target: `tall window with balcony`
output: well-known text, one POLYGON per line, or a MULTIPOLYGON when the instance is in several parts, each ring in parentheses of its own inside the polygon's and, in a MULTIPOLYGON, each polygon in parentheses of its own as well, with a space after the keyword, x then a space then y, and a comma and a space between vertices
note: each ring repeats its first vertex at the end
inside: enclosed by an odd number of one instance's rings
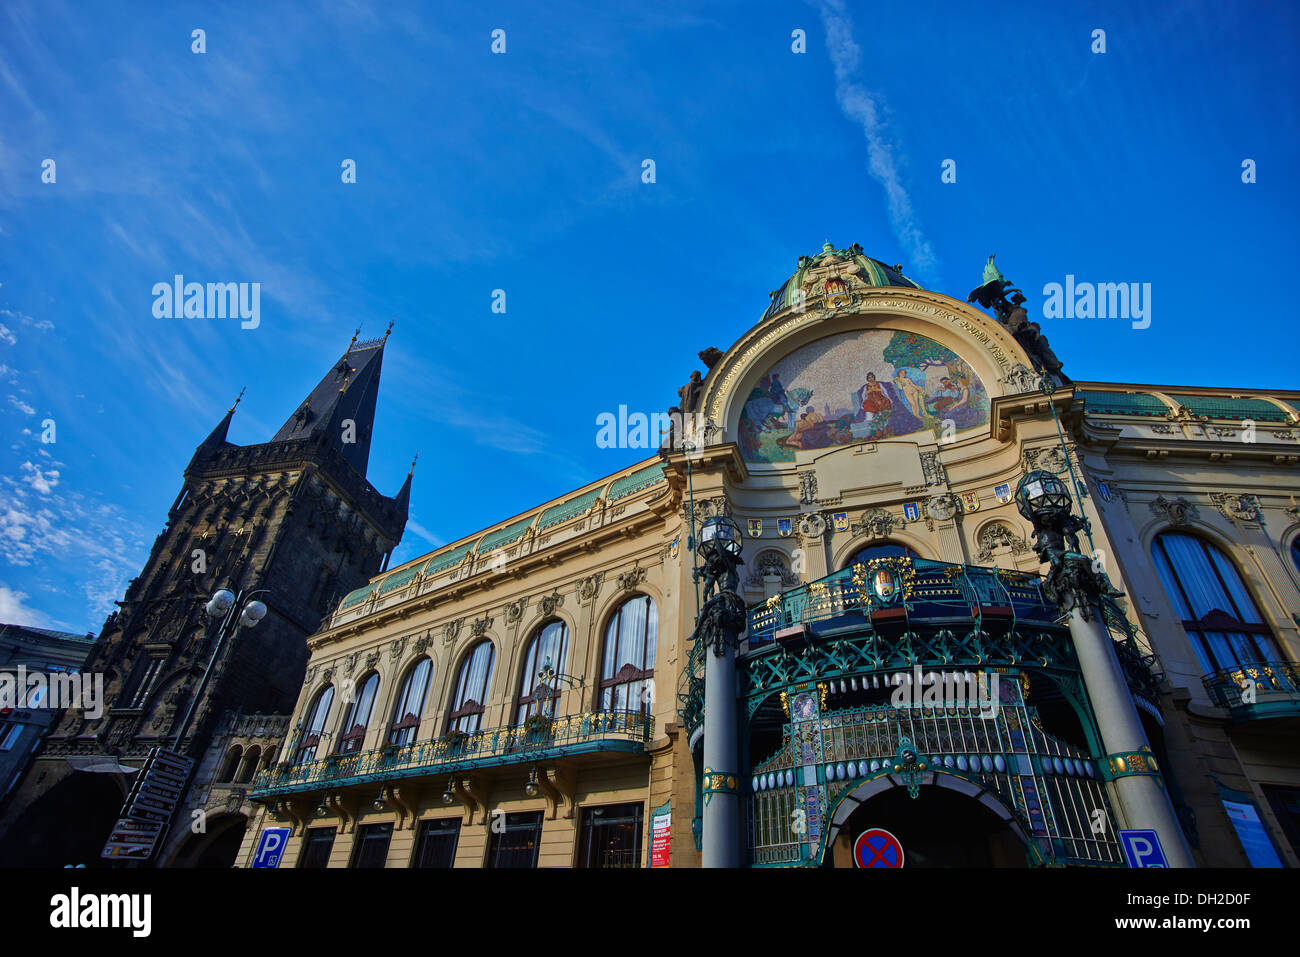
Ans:
POLYGON ((1152 546, 1152 556, 1164 589, 1179 616, 1203 670, 1208 674, 1238 672, 1243 666, 1283 660, 1276 643, 1235 566, 1219 548, 1196 536, 1169 532, 1158 535, 1152 546))
POLYGON ((639 711, 643 714, 650 714, 652 695, 646 692, 653 680, 657 643, 657 608, 652 599, 644 595, 637 595, 623 603, 610 619, 606 629, 600 692, 600 707, 606 711, 639 711))
POLYGON ((338 749, 339 754, 353 753, 361 749, 379 685, 379 674, 372 672, 362 683, 355 697, 348 705, 340 730, 338 749))
POLYGON ((468 652, 462 660, 455 683, 455 689, 448 715, 448 731, 471 733, 480 729, 487 695, 491 680, 496 650, 490 641, 482 641, 468 652))
POLYGON ((554 716, 555 703, 553 699, 558 690, 556 680, 547 677, 546 670, 550 670, 556 676, 563 674, 566 666, 569 640, 569 630, 565 622, 556 620, 538 627, 530 641, 523 664, 516 710, 516 724, 522 725, 530 716, 539 715, 554 716))
POLYGON ((324 731, 324 727, 331 708, 334 695, 333 685, 328 685, 319 692, 307 712, 303 723, 301 737, 294 763, 300 765, 308 763, 314 759, 324 731))
POLYGON ((402 748, 413 741, 422 713, 431 671, 431 659, 424 657, 408 669, 399 689, 393 712, 393 718, 388 737, 389 743, 402 748))

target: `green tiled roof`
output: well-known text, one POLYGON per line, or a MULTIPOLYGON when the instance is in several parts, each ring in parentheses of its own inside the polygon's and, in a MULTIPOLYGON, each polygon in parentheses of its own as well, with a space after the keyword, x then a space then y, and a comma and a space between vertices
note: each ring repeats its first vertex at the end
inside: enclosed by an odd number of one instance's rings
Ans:
POLYGON ((541 514, 537 528, 542 529, 563 522, 587 511, 599 497, 601 493, 601 489, 595 489, 553 507, 541 514))
POLYGON ((420 570, 420 565, 411 565, 386 577, 378 584, 378 594, 383 595, 402 587, 410 582, 420 570))
POLYGON ((458 564, 473 547, 472 542, 435 556, 430 559, 422 569, 425 574, 436 573, 458 564))
POLYGON ((904 275, 898 267, 891 267, 880 261, 866 256, 860 245, 854 244, 847 249, 837 251, 828 240, 820 252, 810 257, 799 257, 796 271, 783 286, 772 294, 772 300, 764 314, 765 319, 795 304, 798 292, 803 289, 806 274, 809 270, 832 263, 852 261, 857 266, 856 275, 866 286, 883 287, 892 286, 921 289, 919 285, 904 275))
POLYGON ((1076 395, 1085 401, 1087 412, 1095 413, 1121 415, 1164 416, 1171 411, 1168 405, 1155 396, 1145 393, 1132 393, 1089 391, 1079 390, 1076 395))
POLYGON ((1286 413, 1271 402, 1256 398, 1234 398, 1219 396, 1195 395, 1177 395, 1170 393, 1170 398, 1177 403, 1186 406, 1193 414, 1209 416, 1211 418, 1236 420, 1250 419, 1260 421, 1287 421, 1286 413))
POLYGON ((663 466, 657 463, 616 480, 609 488, 608 499, 613 501, 636 492, 664 480, 664 473, 663 466))
POLYGON ((521 538, 533 520, 531 516, 520 521, 487 534, 478 544, 478 552, 483 553, 514 541, 521 538))
POLYGON ((361 588, 357 589, 345 596, 340 605, 340 610, 349 608, 363 602, 377 587, 373 584, 369 584, 361 588))

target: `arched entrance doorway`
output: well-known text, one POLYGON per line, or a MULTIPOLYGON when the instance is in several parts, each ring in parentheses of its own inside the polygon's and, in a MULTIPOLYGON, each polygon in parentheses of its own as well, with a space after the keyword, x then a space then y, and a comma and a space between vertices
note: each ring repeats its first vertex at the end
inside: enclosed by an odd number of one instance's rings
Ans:
POLYGON ((871 828, 882 828, 893 834, 904 848, 905 867, 1026 867, 1041 861, 1017 819, 997 798, 977 784, 955 775, 934 774, 934 784, 921 786, 913 799, 905 786, 897 785, 887 776, 867 781, 844 797, 835 811, 827 840, 822 866, 853 867, 852 848, 857 836, 871 828))
POLYGON ((234 866, 247 827, 248 817, 237 812, 211 815, 207 820, 205 833, 191 834, 169 859, 165 866, 187 868, 228 868, 234 866))

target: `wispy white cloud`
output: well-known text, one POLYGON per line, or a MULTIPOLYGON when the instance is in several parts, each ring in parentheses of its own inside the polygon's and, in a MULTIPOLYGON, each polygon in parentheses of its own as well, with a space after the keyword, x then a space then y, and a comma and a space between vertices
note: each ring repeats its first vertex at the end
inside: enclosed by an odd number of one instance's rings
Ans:
POLYGON ((26 592, 18 591, 0 583, 0 622, 7 624, 18 624, 30 627, 49 627, 53 622, 46 614, 36 609, 28 607, 24 603, 28 596, 26 592))
POLYGON ((0 323, 0 341, 12 346, 16 344, 17 339, 10 329, 2 323, 0 323))
POLYGON ((29 316, 17 311, 6 309, 0 309, 0 315, 17 321, 24 325, 37 329, 39 331, 50 331, 54 329, 54 325, 50 320, 44 319, 37 320, 29 316))
POLYGON ((408 518, 406 525, 406 530, 413 533, 418 537, 430 543, 434 549, 446 544, 445 540, 431 532, 412 518, 408 518))
POLYGON ((34 415, 36 411, 34 407, 24 402, 15 395, 11 394, 8 397, 10 404, 21 412, 26 415, 34 415))
POLYGON ((48 495, 59 483, 59 473, 58 469, 43 470, 29 461, 24 461, 21 466, 24 473, 24 479, 34 490, 43 495, 48 495))
POLYGON ((877 99, 857 79, 861 52, 852 35, 853 25, 846 12, 843 0, 820 0, 819 10, 827 38, 827 44, 835 75, 837 101, 846 117, 859 124, 867 141, 869 174, 884 188, 890 222, 896 238, 909 256, 911 268, 928 280, 936 280, 937 261, 931 246, 924 234, 901 175, 902 156, 890 141, 877 99))
POLYGON ((48 481, 49 491, 41 491, 27 481, 0 475, 0 552, 9 566, 33 568, 49 561, 65 569, 74 569, 86 605, 78 608, 69 595, 63 594, 60 602, 69 609, 68 620, 93 621, 113 611, 113 601, 123 593, 126 581, 141 568, 148 549, 145 536, 119 507, 96 501, 76 492, 65 494, 48 481))

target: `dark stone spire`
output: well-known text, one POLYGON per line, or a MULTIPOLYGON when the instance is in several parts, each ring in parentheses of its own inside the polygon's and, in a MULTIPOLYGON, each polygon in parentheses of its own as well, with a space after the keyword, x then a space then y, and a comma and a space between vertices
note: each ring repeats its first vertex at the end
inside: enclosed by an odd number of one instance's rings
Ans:
POLYGON ((403 517, 407 515, 409 511, 409 501, 413 475, 418 456, 418 451, 411 464, 411 466, 403 485, 394 500, 403 517))
POLYGON ((196 449, 196 455, 214 451, 227 443, 228 430, 235 411, 243 395, 245 390, 241 388, 241 392, 223 418, 208 436, 196 449))
POLYGON ((381 339, 359 342, 355 335, 344 355, 326 374, 306 399, 273 437, 272 442, 300 439, 324 433, 362 477, 366 476, 378 393, 383 352, 392 325, 381 339))

